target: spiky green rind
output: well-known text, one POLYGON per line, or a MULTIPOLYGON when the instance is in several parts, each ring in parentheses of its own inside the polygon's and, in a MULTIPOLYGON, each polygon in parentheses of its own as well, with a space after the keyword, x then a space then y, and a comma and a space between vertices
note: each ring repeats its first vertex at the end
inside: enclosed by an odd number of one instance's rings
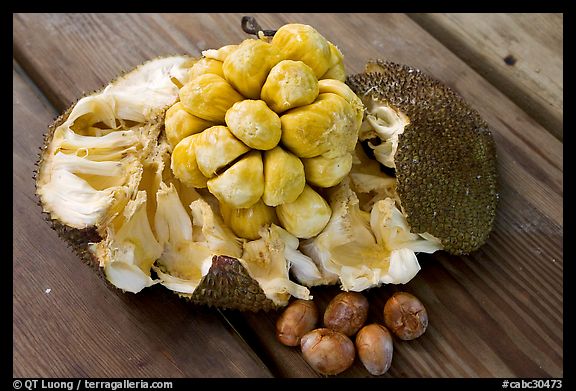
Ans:
POLYGON ((370 96, 400 110, 409 117, 410 123, 400 137, 395 159, 398 192, 404 212, 413 232, 422 233, 427 232, 440 239, 445 250, 454 254, 467 254, 479 248, 487 239, 492 229, 495 217, 498 197, 496 147, 489 126, 457 93, 433 78, 412 67, 376 59, 367 65, 365 73, 349 76, 347 83, 359 97, 370 96))

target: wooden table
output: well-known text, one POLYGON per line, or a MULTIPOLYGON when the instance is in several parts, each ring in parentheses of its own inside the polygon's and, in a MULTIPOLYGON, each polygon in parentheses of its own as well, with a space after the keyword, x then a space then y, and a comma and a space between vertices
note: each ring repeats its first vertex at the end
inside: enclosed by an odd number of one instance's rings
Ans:
MULTIPOLYGON (((406 290, 419 296, 428 308, 431 325, 424 336, 411 342, 395 342, 394 364, 384 377, 563 377, 563 263, 562 34, 563 16, 559 14, 502 15, 354 14, 255 14, 262 27, 274 29, 290 21, 311 24, 343 50, 348 73, 360 72, 368 59, 377 57, 418 67, 453 88, 475 107, 492 127, 498 150, 501 199, 493 233, 486 244, 470 256, 455 257, 442 253, 420 257, 422 271, 405 286, 386 286, 367 292, 371 305, 370 320, 380 321, 384 301, 394 290, 406 290)), ((82 95, 98 88, 121 72, 155 56, 179 53, 199 55, 202 49, 215 48, 247 38, 240 28, 240 14, 14 14, 13 19, 13 201, 13 377, 318 377, 304 361, 297 349, 282 346, 273 339, 277 312, 255 314, 213 310, 188 304, 159 288, 151 288, 137 295, 120 293, 108 288, 92 269, 80 262, 49 227, 36 204, 32 174, 44 133, 54 118, 82 95)), ((335 287, 312 290, 321 309, 336 292, 335 287)), ((340 377, 369 377, 359 360, 340 377)))

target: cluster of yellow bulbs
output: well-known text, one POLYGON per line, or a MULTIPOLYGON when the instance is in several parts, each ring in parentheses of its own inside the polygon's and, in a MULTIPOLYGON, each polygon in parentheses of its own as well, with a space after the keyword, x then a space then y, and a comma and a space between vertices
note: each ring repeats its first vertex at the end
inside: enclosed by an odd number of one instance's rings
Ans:
POLYGON ((165 123, 166 135, 172 147, 171 168, 174 175, 185 185, 196 188, 206 188, 218 199, 224 220, 238 236, 256 240, 260 227, 272 223, 279 224, 299 239, 314 237, 324 229, 331 216, 331 207, 315 189, 334 186, 341 182, 350 171, 364 108, 360 100, 345 83, 343 57, 339 49, 309 25, 288 24, 281 27, 272 38, 247 39, 238 45, 228 45, 216 50, 207 50, 190 69, 187 81, 179 91, 180 100, 167 111, 165 123))

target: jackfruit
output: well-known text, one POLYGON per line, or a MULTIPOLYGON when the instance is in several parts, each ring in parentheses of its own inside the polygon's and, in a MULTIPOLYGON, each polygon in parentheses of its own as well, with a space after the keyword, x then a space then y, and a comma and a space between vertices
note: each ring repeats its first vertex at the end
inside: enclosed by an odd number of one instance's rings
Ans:
POLYGON ((55 229, 88 264, 95 265, 110 284, 124 291, 136 293, 157 284, 192 302, 222 308, 257 311, 285 306, 291 297, 311 299, 308 287, 339 283, 344 290, 362 290, 382 284, 408 282, 420 269, 415 253, 444 249, 457 254, 468 252, 482 244, 491 229, 496 201, 495 151, 488 127, 455 93, 414 69, 380 61, 368 64, 366 73, 345 78, 342 52, 310 26, 291 24, 280 29, 271 40, 265 37, 202 52, 203 57, 173 56, 150 61, 73 105, 49 129, 40 158, 35 190, 55 229), (292 85, 296 98, 287 94, 274 69, 296 67, 305 77, 292 85))
POLYGON ((218 49, 210 49, 202 51, 203 58, 211 59, 216 60, 222 62, 233 52, 238 49, 239 45, 232 44, 230 45, 226 45, 218 49))
POLYGON ((486 241, 492 229, 498 200, 496 149, 489 125, 454 91, 415 68, 381 60, 368 62, 364 73, 348 76, 347 83, 356 94, 362 98, 367 108, 367 115, 373 129, 364 139, 372 140, 371 136, 378 135, 377 141, 385 146, 379 155, 376 147, 375 155, 385 164, 394 167, 397 181, 397 190, 403 211, 413 232, 429 233, 440 240, 444 249, 455 254, 465 254, 474 251, 486 241))
POLYGON ((346 154, 335 158, 326 158, 322 156, 302 160, 304 167, 306 180, 312 184, 321 187, 331 187, 336 185, 342 181, 347 176, 351 170, 353 161, 353 157, 351 153, 346 154))
POLYGON ((343 98, 348 102, 355 112, 356 123, 355 128, 359 128, 361 125, 364 117, 364 113, 365 107, 361 100, 345 83, 338 80, 330 79, 324 79, 318 81, 318 85, 319 93, 333 93, 343 98))
POLYGON ((187 137, 179 142, 174 149, 171 156, 171 169, 175 177, 179 179, 185 185, 195 188, 203 188, 207 187, 207 177, 204 176, 198 165, 195 145, 199 135, 195 134, 187 137))
POLYGON ((276 210, 278 218, 285 229, 290 233, 296 237, 306 239, 316 236, 325 228, 330 218, 332 212, 330 207, 323 197, 321 196, 307 185, 295 201, 279 205, 276 210))
POLYGON ((346 78, 346 73, 344 64, 343 59, 343 55, 341 51, 333 44, 330 41, 329 43, 331 54, 331 66, 319 79, 331 79, 340 81, 344 82, 346 78))
POLYGON ((235 208, 231 207, 226 203, 220 203, 220 210, 225 223, 231 228, 234 233, 240 237, 252 240, 258 239, 261 228, 274 224, 278 224, 275 208, 267 206, 261 199, 249 208, 235 208))

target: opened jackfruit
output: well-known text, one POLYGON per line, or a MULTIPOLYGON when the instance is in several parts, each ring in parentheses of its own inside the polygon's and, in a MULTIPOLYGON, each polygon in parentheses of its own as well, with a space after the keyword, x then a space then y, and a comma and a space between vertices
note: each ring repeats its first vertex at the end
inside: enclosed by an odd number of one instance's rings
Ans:
POLYGON ((475 250, 485 241, 492 225, 497 197, 494 146, 487 124, 452 91, 414 69, 380 61, 369 64, 365 73, 344 79, 343 53, 310 26, 291 24, 282 27, 270 42, 264 38, 204 51, 201 60, 179 55, 153 60, 133 70, 96 93, 79 100, 50 127, 40 158, 36 182, 37 196, 58 233, 70 243, 83 260, 98 267, 113 286, 134 294, 157 283, 194 303, 253 311, 285 306, 291 297, 311 299, 308 287, 339 283, 344 290, 360 290, 388 283, 407 283, 420 269, 416 254, 444 249, 457 254, 475 250), (395 169, 395 177, 379 169, 381 164, 395 169), (294 76, 284 81, 274 67, 294 76))

